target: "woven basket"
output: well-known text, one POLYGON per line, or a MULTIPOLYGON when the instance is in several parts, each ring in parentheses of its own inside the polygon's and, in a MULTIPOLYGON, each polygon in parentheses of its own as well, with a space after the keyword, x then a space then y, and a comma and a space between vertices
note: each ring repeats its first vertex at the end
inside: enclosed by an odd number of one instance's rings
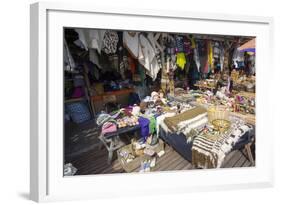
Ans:
POLYGON ((220 106, 211 106, 209 107, 207 113, 208 111, 208 120, 211 124, 212 123, 214 119, 215 120, 219 119, 221 120, 225 120, 229 121, 229 115, 230 113, 227 107, 226 106, 222 106, 218 105, 220 106))

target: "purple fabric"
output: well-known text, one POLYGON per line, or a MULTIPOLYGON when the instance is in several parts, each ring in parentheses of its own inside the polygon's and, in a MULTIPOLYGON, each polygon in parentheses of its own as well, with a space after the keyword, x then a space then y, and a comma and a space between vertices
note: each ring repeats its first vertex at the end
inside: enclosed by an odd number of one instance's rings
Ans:
POLYGON ((83 87, 76 87, 74 90, 73 95, 72 93, 72 98, 79 98, 84 96, 84 92, 82 88, 83 87))
POLYGON ((240 50, 240 52, 255 52, 255 48, 245 48, 247 49, 240 50))
POLYGON ((150 121, 148 119, 141 117, 139 117, 138 121, 141 128, 141 137, 142 137, 145 142, 149 134, 149 125, 150 121))

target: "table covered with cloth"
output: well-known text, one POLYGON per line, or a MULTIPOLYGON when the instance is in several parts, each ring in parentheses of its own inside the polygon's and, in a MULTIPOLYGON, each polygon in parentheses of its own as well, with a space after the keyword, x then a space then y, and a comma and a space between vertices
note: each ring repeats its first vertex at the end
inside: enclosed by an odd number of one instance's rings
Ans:
MULTIPOLYGON (((236 123, 232 123, 231 127, 227 131, 216 136, 209 136, 205 134, 200 134, 194 138, 192 148, 192 163, 195 167, 204 168, 217 168, 221 167, 225 157, 229 152, 233 150, 237 142, 241 143, 241 139, 245 137, 253 136, 254 127, 249 124, 242 124, 237 125, 236 123)), ((243 141, 247 143, 250 141, 243 141)))
POLYGON ((162 119, 161 123, 159 123, 158 134, 160 138, 161 138, 172 147, 187 160, 191 162, 194 166, 204 168, 215 168, 220 167, 222 163, 225 156, 230 152, 235 149, 239 149, 251 141, 254 136, 254 126, 249 124, 242 123, 238 119, 239 123, 233 123, 230 129, 226 133, 215 139, 211 139, 207 138, 203 135, 199 134, 195 137, 190 140, 188 136, 189 131, 194 128, 201 128, 207 124, 207 117, 206 110, 197 107, 184 113, 183 113, 162 119))

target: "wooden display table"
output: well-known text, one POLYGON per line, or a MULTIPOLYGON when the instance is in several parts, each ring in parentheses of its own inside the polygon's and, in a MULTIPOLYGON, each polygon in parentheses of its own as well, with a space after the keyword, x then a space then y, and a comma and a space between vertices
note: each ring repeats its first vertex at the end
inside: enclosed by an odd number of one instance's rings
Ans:
POLYGON ((134 92, 134 89, 130 88, 129 89, 125 89, 113 91, 105 92, 105 93, 100 95, 92 96, 91 99, 95 101, 103 101, 104 99, 105 98, 109 96, 115 95, 116 96, 122 95, 129 94, 132 92, 134 92))
POLYGON ((95 108, 96 113, 97 113, 104 109, 104 105, 109 102, 118 102, 116 103, 123 105, 121 106, 125 106, 128 104, 129 96, 130 93, 134 92, 134 89, 130 88, 131 89, 126 89, 118 90, 114 91, 106 92, 102 94, 94 96, 91 96, 91 103, 92 103, 94 108, 95 108))

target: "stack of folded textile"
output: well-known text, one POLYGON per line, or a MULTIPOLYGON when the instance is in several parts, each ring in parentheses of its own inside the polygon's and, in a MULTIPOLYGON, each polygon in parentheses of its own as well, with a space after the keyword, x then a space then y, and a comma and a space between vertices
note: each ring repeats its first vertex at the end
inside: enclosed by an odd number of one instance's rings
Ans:
POLYGON ((165 117, 164 122, 170 131, 179 133, 181 132, 185 134, 186 136, 190 131, 191 129, 198 128, 205 125, 208 121, 207 114, 207 110, 202 107, 198 106, 179 114, 172 117, 165 117))

